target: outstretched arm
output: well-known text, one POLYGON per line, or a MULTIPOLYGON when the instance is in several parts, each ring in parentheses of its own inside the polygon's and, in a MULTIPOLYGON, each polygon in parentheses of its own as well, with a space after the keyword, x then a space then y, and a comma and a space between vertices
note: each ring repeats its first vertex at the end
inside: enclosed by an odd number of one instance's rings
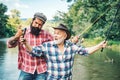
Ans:
POLYGON ((87 50, 89 54, 91 54, 97 51, 102 48, 104 48, 107 44, 107 42, 106 41, 102 41, 102 42, 98 44, 95 46, 86 48, 86 50, 87 50))

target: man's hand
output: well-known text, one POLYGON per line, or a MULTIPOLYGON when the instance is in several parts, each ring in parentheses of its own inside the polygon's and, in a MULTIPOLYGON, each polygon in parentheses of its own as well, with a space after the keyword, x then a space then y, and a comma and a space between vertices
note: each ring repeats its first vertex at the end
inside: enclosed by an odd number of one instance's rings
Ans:
POLYGON ((107 44, 107 41, 103 41, 98 44, 100 48, 105 48, 107 44))
POLYGON ((87 47, 86 50, 87 50, 89 54, 91 54, 102 48, 105 48, 107 44, 107 42, 105 41, 104 41, 100 42, 100 43, 96 45, 91 47, 87 47))
POLYGON ((25 38, 24 39, 22 35, 20 38, 20 43, 22 44, 26 44, 27 42, 25 38))
POLYGON ((27 51, 31 52, 32 50, 32 48, 25 38, 24 39, 22 35, 20 38, 20 42, 23 46, 24 44, 26 48, 27 50, 27 51))
POLYGON ((18 29, 18 30, 14 37, 15 37, 15 39, 21 38, 20 37, 23 33, 22 29, 18 29))
POLYGON ((73 38, 72 36, 71 42, 76 43, 79 41, 79 37, 78 36, 74 36, 73 38))
POLYGON ((22 29, 18 29, 17 34, 16 32, 15 36, 11 37, 9 40, 9 44, 12 45, 16 44, 18 40, 23 33, 22 29))

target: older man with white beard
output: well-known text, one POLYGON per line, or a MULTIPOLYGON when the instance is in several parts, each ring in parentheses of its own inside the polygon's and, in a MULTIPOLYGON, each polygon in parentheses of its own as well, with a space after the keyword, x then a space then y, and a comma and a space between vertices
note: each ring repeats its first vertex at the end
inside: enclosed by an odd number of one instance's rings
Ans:
POLYGON ((68 40, 71 36, 71 35, 68 29, 65 25, 61 24, 57 27, 54 27, 54 41, 46 42, 41 45, 35 47, 31 47, 24 38, 21 38, 21 44, 24 44, 27 49, 29 55, 30 53, 32 57, 36 56, 39 57, 43 55, 46 56, 47 60, 47 66, 48 64, 47 69, 48 69, 47 72, 47 79, 45 80, 72 80, 72 69, 74 60, 74 56, 77 54, 83 55, 87 55, 91 54, 100 49, 106 46, 106 45, 105 41, 104 41, 100 43, 95 46, 94 46, 88 48, 84 48, 81 46, 77 46, 76 44, 72 43, 68 40))

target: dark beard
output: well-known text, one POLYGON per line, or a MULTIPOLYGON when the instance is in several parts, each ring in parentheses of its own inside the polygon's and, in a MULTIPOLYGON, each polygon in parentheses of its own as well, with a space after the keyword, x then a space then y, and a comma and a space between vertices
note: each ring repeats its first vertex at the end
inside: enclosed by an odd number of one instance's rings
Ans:
POLYGON ((40 31, 42 30, 37 27, 30 26, 31 30, 31 34, 35 35, 37 37, 39 35, 40 31))

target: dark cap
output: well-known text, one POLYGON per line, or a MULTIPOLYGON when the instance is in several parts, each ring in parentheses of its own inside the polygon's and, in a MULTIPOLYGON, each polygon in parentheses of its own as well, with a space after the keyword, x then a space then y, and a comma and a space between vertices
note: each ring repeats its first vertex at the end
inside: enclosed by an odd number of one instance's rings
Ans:
POLYGON ((47 19, 45 15, 42 13, 41 13, 38 12, 34 14, 34 18, 38 18, 44 22, 46 22, 47 19))
POLYGON ((70 32, 66 26, 62 24, 58 24, 60 25, 57 27, 53 27, 54 29, 58 29, 62 30, 66 32, 67 36, 66 40, 68 40, 71 36, 70 32))

